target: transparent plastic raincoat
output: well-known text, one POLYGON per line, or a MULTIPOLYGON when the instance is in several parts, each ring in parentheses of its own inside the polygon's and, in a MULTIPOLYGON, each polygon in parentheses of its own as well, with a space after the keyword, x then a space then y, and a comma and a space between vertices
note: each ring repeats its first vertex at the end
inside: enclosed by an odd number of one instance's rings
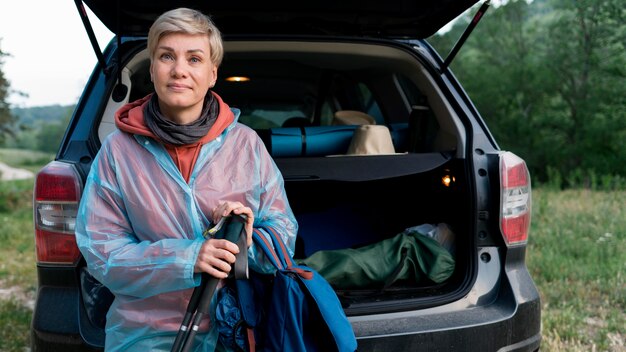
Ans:
MULTIPOLYGON (((202 146, 188 183, 184 179, 162 144, 146 136, 116 131, 107 138, 94 162, 86 183, 78 214, 76 233, 77 242, 91 273, 114 293, 115 299, 107 315, 105 350, 110 351, 139 351, 170 350, 193 290, 200 282, 200 274, 194 274, 194 265, 203 240, 202 233, 211 222, 206 216, 221 200, 238 201, 251 208, 255 216, 255 226, 271 226, 279 232, 290 249, 294 249, 297 224, 287 201, 282 176, 261 141, 253 130, 236 122, 239 114, 238 109, 231 109, 235 119, 216 138, 202 146)), ((195 351, 213 351, 216 345, 217 331, 207 317, 201 326, 195 345, 195 351)), ((268 271, 266 264, 253 245, 249 251, 249 264, 252 270, 268 271)), ((211 302, 211 317, 214 316, 215 302, 211 302)))

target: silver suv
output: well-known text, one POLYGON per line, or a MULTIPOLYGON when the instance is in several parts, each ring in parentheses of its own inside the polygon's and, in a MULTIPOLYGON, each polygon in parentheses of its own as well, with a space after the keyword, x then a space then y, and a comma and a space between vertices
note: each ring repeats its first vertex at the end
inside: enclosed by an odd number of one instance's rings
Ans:
POLYGON ((35 225, 39 285, 32 323, 32 351, 90 351, 103 349, 105 316, 113 295, 89 274, 74 240, 73 229, 82 187, 102 140, 116 128, 112 116, 119 107, 151 92, 146 36, 149 26, 158 15, 171 8, 188 6, 210 14, 224 35, 226 56, 219 70, 215 91, 230 105, 242 110, 239 121, 257 131, 284 176, 287 195, 299 224, 296 258, 303 260, 319 252, 375 245, 411 229, 436 240, 452 257, 455 265, 445 280, 398 280, 385 285, 334 286, 356 335, 359 351, 537 351, 541 343, 539 294, 524 263, 530 222, 531 184, 525 162, 509 151, 501 151, 480 115, 447 64, 424 39, 477 2, 473 0, 262 2, 118 1, 76 0, 79 9, 86 4, 116 36, 102 53, 95 40, 87 16, 80 12, 99 59, 80 99, 55 160, 39 172, 35 188, 35 225), (382 131, 389 145, 371 151, 358 147, 358 139, 369 130, 382 131))

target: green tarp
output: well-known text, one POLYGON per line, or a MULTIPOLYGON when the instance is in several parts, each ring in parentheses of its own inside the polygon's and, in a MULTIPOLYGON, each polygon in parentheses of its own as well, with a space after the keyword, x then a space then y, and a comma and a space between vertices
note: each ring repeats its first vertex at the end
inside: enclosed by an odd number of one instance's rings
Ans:
POLYGON ((435 240, 424 236, 416 232, 404 232, 393 237, 370 245, 355 249, 325 250, 316 252, 308 258, 298 261, 318 271, 336 289, 377 288, 387 287, 393 282, 402 280, 403 284, 428 284, 445 282, 452 274, 456 265, 453 256, 435 240))

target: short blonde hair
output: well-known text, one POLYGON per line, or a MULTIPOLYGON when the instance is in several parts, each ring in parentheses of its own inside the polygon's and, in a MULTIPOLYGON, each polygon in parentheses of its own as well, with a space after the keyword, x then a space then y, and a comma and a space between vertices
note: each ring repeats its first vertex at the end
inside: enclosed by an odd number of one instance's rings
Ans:
POLYGON ((205 15, 199 11, 187 8, 178 8, 166 12, 159 16, 152 25, 148 34, 148 48, 150 56, 150 60, 152 61, 159 41, 163 36, 174 33, 182 33, 194 35, 199 34, 204 34, 208 35, 210 48, 210 57, 213 64, 218 68, 221 63, 224 53, 221 33, 209 16, 205 15))

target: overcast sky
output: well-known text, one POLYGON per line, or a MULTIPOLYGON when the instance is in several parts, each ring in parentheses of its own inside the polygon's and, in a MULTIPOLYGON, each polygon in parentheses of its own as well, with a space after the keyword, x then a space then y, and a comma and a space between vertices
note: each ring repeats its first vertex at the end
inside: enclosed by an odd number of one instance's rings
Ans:
MULTIPOLYGON (((58 104, 66 105, 76 103, 89 76, 95 65, 97 60, 73 0, 34 0, 18 1, 0 0, 0 50, 11 55, 3 59, 2 71, 10 82, 11 89, 25 93, 27 97, 11 94, 9 101, 14 107, 25 107, 58 104)), ((105 47, 113 36, 98 20, 93 14, 89 14, 101 48, 105 47)))

